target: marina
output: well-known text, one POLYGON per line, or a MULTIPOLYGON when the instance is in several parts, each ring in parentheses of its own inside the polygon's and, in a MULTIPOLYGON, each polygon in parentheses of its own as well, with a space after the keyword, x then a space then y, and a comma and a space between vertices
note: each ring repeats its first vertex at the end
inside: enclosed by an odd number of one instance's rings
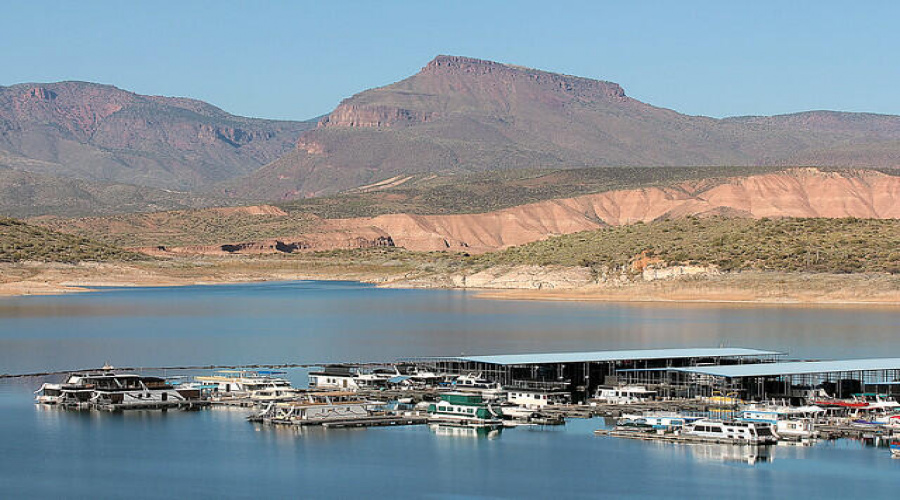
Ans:
POLYGON ((308 372, 308 387, 296 388, 276 369, 224 369, 210 375, 166 378, 118 372, 111 366, 69 374, 63 383, 44 383, 35 393, 35 403, 73 410, 100 410, 197 409, 209 406, 228 406, 248 409, 247 421, 261 425, 318 426, 329 429, 426 425, 449 428, 497 430, 503 427, 565 425, 567 419, 604 417, 615 422, 594 430, 596 436, 687 444, 713 444, 766 447, 780 441, 810 443, 816 440, 853 439, 889 442, 900 437, 900 406, 893 391, 900 375, 900 358, 827 361, 779 361, 783 353, 750 349, 722 348, 686 348, 478 356, 450 358, 407 358, 383 364, 325 364, 308 372))
MULTIPOLYGON (((452 382, 464 374, 492 381, 488 371, 444 374, 418 364, 419 372, 443 375, 439 382, 421 384, 404 378, 352 392, 367 400, 387 404, 374 410, 396 412, 392 417, 336 420, 318 425, 272 424, 247 420, 263 409, 247 396, 212 398, 201 411, 159 410, 68 410, 56 405, 34 404, 33 391, 45 383, 63 383, 74 368, 113 364, 115 373, 158 377, 183 384, 199 383, 198 377, 222 376, 221 370, 270 372, 303 393, 338 390, 311 387, 309 375, 340 364, 365 374, 378 370, 387 380, 412 371, 407 360, 420 352, 439 357, 442 353, 544 353, 654 351, 659 346, 693 349, 737 343, 740 336, 768 351, 820 360, 879 356, 872 346, 887 354, 898 351, 892 336, 900 316, 888 312, 868 314, 853 346, 836 343, 828 325, 860 325, 853 311, 774 309, 764 313, 738 308, 693 308, 499 302, 473 300, 455 292, 382 290, 339 283, 304 283, 146 290, 110 290, 91 295, 30 298, 15 312, 30 315, 0 322, 0 357, 8 374, 60 373, 0 379, 1 433, 10 452, 0 473, 12 497, 89 495, 97 484, 71 472, 72 462, 61 457, 80 456, 74 466, 106 471, 106 481, 120 488, 139 481, 144 497, 169 495, 173 487, 197 495, 238 496, 289 495, 299 487, 318 492, 312 496, 359 495, 350 478, 364 478, 374 495, 412 496, 410 490, 520 498, 559 495, 559 480, 579 482, 566 493, 585 498, 598 492, 627 498, 639 482, 654 496, 704 496, 703 491, 726 491, 735 498, 755 498, 762 480, 781 494, 828 495, 863 486, 891 493, 899 460, 890 460, 890 426, 851 423, 853 394, 846 394, 815 426, 818 438, 758 446, 601 436, 593 431, 614 428, 622 416, 670 413, 702 418, 739 419, 743 405, 762 404, 739 394, 718 393, 680 398, 643 381, 596 380, 597 387, 641 386, 657 393, 645 401, 618 404, 596 401, 597 389, 587 393, 560 386, 555 367, 525 366, 531 389, 511 389, 490 404, 504 414, 500 429, 428 422, 427 406, 454 389, 452 382), (59 344, 64 357, 21 356, 17 345, 39 353, 44 342, 59 344), (177 331, 179 349, 165 352, 148 350, 170 331, 177 331), (794 331, 791 344, 772 342, 764 333, 773 329, 794 331), (156 465, 153 474, 124 465, 136 454, 156 465), (565 421, 565 426, 524 420, 535 413, 565 421), (64 491, 41 479, 49 473, 67 477, 64 491), (443 322, 454 325, 451 333, 430 333, 443 322), (815 342, 803 340, 805 327, 815 328, 815 342), (633 340, 616 337, 633 323, 633 340), (302 324, 281 335, 277 324, 302 324), (330 350, 316 339, 327 331, 330 350), (403 306, 400 310, 389 308, 381 298, 403 306), (36 314, 45 303, 49 309, 46 317, 36 314), (123 337, 123 324, 135 333, 123 337), (452 478, 470 477, 463 485, 452 478), (690 474, 698 484, 683 482, 690 474)), ((769 398, 767 406, 796 405, 800 402, 769 398)))

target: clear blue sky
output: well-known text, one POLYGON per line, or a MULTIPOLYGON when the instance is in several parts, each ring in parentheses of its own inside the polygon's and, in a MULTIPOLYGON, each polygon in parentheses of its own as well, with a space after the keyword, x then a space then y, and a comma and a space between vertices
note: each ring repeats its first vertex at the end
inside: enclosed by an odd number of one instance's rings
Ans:
POLYGON ((0 6, 0 85, 32 81, 82 80, 108 83, 141 93, 186 96, 205 100, 237 114, 270 118, 305 119, 329 112, 343 97, 404 78, 418 70, 437 54, 465 55, 621 83, 629 96, 686 113, 717 116, 784 113, 815 108, 900 114, 900 2, 702 1, 525 2, 461 1, 358 2, 192 1, 30 1, 6 0, 0 6))

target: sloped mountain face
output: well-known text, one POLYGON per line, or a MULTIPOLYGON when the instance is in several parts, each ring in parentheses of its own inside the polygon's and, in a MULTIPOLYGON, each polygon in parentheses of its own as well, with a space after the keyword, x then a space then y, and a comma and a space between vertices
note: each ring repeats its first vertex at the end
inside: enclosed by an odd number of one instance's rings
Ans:
POLYGON ((0 166, 40 173, 96 181, 124 183, 170 189, 198 189, 220 181, 248 174, 292 149, 300 133, 313 125, 307 122, 275 121, 238 117, 206 103, 193 99, 138 95, 112 86, 80 82, 41 83, 0 87, 0 166))
POLYGON ((142 186, 108 183, 46 175, 0 167, 0 216, 27 217, 46 215, 59 215, 69 217, 196 208, 236 203, 237 200, 211 196, 194 192, 165 190, 142 186))
POLYGON ((297 198, 325 194, 411 172, 454 172, 543 167, 622 166, 778 165, 795 162, 832 165, 898 166, 894 152, 900 151, 900 117, 849 113, 815 112, 774 117, 742 117, 722 120, 682 114, 632 99, 615 83, 557 74, 464 57, 438 56, 415 75, 397 83, 358 94, 344 101, 314 129, 301 135, 296 150, 260 170, 234 192, 261 198, 297 198))

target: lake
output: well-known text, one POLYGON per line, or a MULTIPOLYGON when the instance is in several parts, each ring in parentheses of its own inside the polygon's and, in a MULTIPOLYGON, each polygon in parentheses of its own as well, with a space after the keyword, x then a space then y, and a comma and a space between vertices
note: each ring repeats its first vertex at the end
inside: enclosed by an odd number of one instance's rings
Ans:
MULTIPOLYGON (((571 420, 565 427, 546 430, 527 428, 506 429, 493 438, 437 434, 425 426, 360 430, 274 429, 245 422, 246 411, 219 408, 195 412, 137 412, 118 414, 62 411, 33 405, 31 392, 42 383, 38 378, 0 380, 0 498, 171 497, 218 498, 298 497, 525 498, 613 496, 638 498, 705 497, 754 498, 808 495, 831 497, 860 494, 881 499, 895 496, 900 464, 886 450, 847 440, 806 447, 778 446, 756 462, 736 448, 724 446, 681 446, 597 437, 591 433, 603 420, 571 420)), ((112 365, 140 367, 266 363, 315 363, 335 361, 388 361, 407 356, 590 350, 630 348, 738 346, 784 351, 801 358, 900 356, 900 312, 895 309, 510 301, 482 300, 464 291, 380 289, 352 282, 287 282, 174 288, 105 289, 85 294, 0 299, 0 373, 27 373, 112 365)), ((290 370, 292 381, 304 383, 306 371, 290 370)))

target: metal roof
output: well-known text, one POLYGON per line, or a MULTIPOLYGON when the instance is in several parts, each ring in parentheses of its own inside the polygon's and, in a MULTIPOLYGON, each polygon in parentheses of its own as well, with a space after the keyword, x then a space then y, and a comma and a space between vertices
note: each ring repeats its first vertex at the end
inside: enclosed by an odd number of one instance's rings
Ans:
POLYGON ((859 359, 824 361, 807 361, 785 362, 707 366, 684 368, 671 368, 672 371, 710 375, 719 377, 732 378, 764 376, 794 375, 843 372, 887 370, 900 370, 900 358, 872 358, 868 359, 859 359))
POLYGON ((779 352, 744 348, 676 348, 674 349, 652 349, 545 353, 468 356, 438 358, 430 358, 434 360, 443 360, 467 362, 475 362, 502 365, 521 365, 590 362, 608 362, 642 360, 731 357, 748 356, 770 356, 784 354, 779 352))

